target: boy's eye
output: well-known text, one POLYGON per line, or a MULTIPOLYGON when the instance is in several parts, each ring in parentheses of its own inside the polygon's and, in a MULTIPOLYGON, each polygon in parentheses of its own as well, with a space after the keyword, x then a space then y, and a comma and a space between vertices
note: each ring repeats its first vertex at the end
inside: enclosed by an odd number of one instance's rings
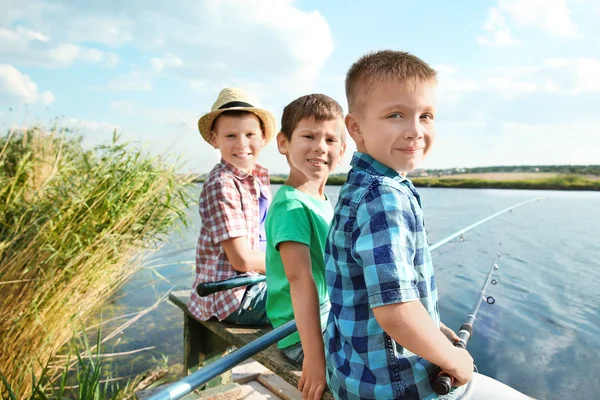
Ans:
POLYGON ((402 118, 402 115, 399 113, 393 113, 387 116, 389 117, 386 118, 395 119, 402 118))
POLYGON ((421 118, 431 120, 435 119, 434 118, 433 114, 430 113, 426 113, 421 116, 421 118))
POLYGON ((312 135, 305 135, 302 137, 309 139, 313 139, 314 136, 312 135))
POLYGON ((334 138, 329 138, 328 137, 327 142, 334 143, 338 141, 334 138))
POLYGON ((235 135, 233 134, 228 134, 224 137, 229 138, 235 138, 235 135))

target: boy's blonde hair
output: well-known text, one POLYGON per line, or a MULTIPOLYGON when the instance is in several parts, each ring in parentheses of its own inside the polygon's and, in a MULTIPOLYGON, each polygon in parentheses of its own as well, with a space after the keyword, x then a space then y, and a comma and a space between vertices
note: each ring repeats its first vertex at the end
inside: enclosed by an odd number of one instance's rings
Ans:
POLYGON ((332 98, 322 94, 310 94, 298 98, 290 103, 284 108, 281 121, 281 131, 289 142, 290 141, 294 130, 299 122, 305 118, 314 118, 315 121, 328 121, 336 119, 343 119, 343 110, 339 103, 332 98))
POLYGON ((360 111, 369 92, 375 87, 391 80, 399 81, 405 84, 409 90, 414 90, 427 83, 433 84, 437 83, 436 71, 421 59, 407 52, 385 50, 366 54, 357 60, 351 67, 347 73, 345 83, 346 96, 350 113, 360 111))

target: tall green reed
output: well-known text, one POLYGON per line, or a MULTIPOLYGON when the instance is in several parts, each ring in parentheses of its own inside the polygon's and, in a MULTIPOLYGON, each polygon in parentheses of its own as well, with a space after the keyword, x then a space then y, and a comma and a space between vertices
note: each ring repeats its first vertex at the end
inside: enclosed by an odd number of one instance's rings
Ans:
POLYGON ((83 148, 81 139, 55 127, 49 131, 39 128, 10 132, 0 139, 0 292, 0 370, 14 391, 25 397, 31 393, 27 380, 32 370, 34 376, 39 376, 45 363, 71 338, 75 321, 85 320, 92 310, 124 283, 140 266, 141 249, 157 245, 176 220, 185 221, 185 211, 189 203, 187 187, 192 179, 179 173, 177 164, 171 165, 162 158, 150 155, 121 141, 115 133, 110 144, 90 149, 83 148))

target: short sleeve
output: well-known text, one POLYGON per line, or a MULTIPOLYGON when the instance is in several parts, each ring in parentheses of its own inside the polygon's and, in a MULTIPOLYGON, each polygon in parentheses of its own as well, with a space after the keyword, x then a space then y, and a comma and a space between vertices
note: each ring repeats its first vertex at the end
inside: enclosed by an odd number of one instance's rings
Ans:
POLYGON ((401 190, 390 185, 377 182, 359 203, 357 208, 356 221, 357 230, 354 234, 354 250, 363 267, 363 271, 369 302, 371 308, 391 304, 411 301, 419 299, 416 271, 414 267, 415 247, 415 233, 416 219, 408 198, 401 190))
POLYGON ((214 243, 219 243, 232 238, 246 236, 248 235, 245 216, 241 200, 241 193, 233 180, 225 178, 211 182, 210 184, 204 187, 200 197, 199 208, 203 226, 208 230, 214 243))
POLYGON ((299 200, 288 199, 288 200, 277 202, 272 204, 269 210, 269 223, 267 227, 267 242, 272 244, 277 249, 282 242, 291 241, 310 245, 312 231, 308 213, 303 204, 299 200))

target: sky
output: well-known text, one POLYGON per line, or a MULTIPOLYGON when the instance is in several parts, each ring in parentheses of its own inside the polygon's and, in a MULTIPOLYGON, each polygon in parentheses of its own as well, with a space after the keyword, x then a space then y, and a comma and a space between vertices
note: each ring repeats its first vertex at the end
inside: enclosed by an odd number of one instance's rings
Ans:
MULTIPOLYGON (((295 98, 308 93, 324 93, 338 100, 345 110, 344 77, 351 64, 367 52, 385 49, 408 51, 423 59, 439 72, 435 144, 422 168, 454 168, 497 165, 600 164, 600 0, 432 0, 427 2, 400 0, 358 2, 297 0, 169 0, 89 0, 84 2, 63 0, 0 0, 0 127, 4 133, 13 127, 57 124, 79 130, 89 146, 109 142, 115 129, 127 140, 152 152, 179 158, 185 171, 207 173, 219 159, 218 153, 200 138, 196 120, 209 110, 223 87, 238 87, 253 93, 280 121, 282 108, 295 98)), ((275 173, 288 173, 288 165, 273 141, 260 153, 259 162, 275 173)), ((336 172, 346 172, 355 147, 350 139, 348 150, 336 172)))

